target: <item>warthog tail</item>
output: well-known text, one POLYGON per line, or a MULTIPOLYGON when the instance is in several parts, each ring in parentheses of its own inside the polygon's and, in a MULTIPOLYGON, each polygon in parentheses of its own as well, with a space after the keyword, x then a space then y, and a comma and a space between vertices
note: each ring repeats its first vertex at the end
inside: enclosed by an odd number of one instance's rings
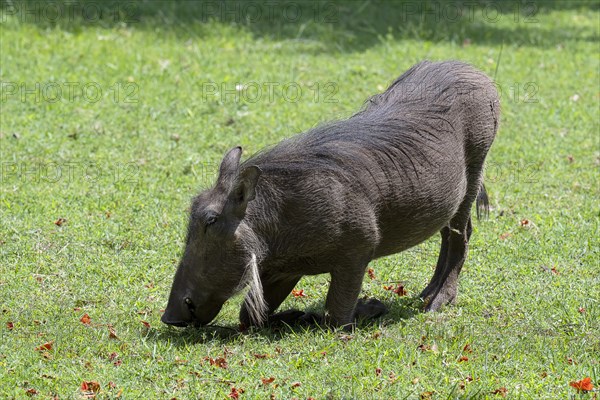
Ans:
POLYGON ((489 197, 482 181, 479 192, 476 199, 476 213, 477 219, 481 219, 482 217, 487 218, 489 215, 489 197))

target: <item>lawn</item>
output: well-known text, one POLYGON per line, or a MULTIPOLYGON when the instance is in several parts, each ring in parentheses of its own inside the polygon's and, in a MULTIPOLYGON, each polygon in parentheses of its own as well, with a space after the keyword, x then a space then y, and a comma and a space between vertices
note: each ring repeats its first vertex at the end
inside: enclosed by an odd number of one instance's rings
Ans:
MULTIPOLYGON (((569 383, 589 377, 596 390, 600 384, 600 285, 599 218, 600 119, 599 2, 390 2, 385 1, 321 2, 226 2, 172 1, 80 2, 0 2, 0 398, 213 399, 420 399, 472 398, 595 399, 598 393, 578 391, 569 383), (387 315, 350 333, 316 328, 238 329, 237 315, 242 297, 231 298, 209 329, 173 328, 159 322, 183 245, 190 197, 213 183, 220 159, 231 146, 242 145, 246 156, 322 122, 352 116, 369 96, 379 92, 413 64, 423 59, 468 61, 494 78, 501 94, 501 127, 488 158, 485 180, 492 206, 489 218, 475 222, 469 257, 461 275, 458 302, 437 313, 419 313, 417 296, 431 277, 439 246, 438 236, 409 251, 371 262, 374 278, 365 275, 363 295, 382 299, 391 309, 387 315), (404 297, 383 288, 400 281, 408 292, 404 297)), ((329 279, 325 275, 302 279, 297 286, 307 297, 288 297, 281 308, 322 310, 329 279)))

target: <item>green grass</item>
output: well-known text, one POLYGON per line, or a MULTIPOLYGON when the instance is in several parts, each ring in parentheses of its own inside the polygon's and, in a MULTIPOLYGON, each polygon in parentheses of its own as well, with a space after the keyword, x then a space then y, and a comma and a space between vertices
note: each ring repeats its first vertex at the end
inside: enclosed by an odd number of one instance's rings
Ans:
MULTIPOLYGON (((39 17, 16 13, 4 3, 0 29, 0 77, 3 87, 0 114, 0 398, 27 398, 27 389, 37 390, 36 398, 81 398, 81 381, 99 381, 101 398, 133 398, 224 399, 235 389, 244 389, 239 398, 316 399, 417 399, 427 391, 435 398, 501 398, 493 392, 505 387, 507 398, 540 399, 592 398, 595 393, 578 394, 568 383, 588 376, 600 387, 600 308, 598 170, 600 164, 599 113, 598 2, 535 3, 535 12, 500 2, 502 14, 486 14, 476 5, 473 16, 451 20, 441 14, 451 3, 442 2, 437 20, 390 2, 294 3, 303 12, 296 22, 282 16, 286 5, 279 1, 272 18, 264 14, 257 20, 241 19, 243 3, 233 3, 233 14, 208 18, 198 2, 144 2, 120 4, 81 2, 113 9, 104 19, 85 18, 76 10, 50 22, 42 2, 39 17), (495 77, 502 94, 502 125, 488 159, 486 181, 493 208, 489 219, 475 223, 470 255, 461 277, 458 303, 432 315, 418 312, 414 298, 430 279, 439 244, 437 237, 409 251, 370 263, 378 279, 364 281, 364 295, 380 298, 390 306, 391 313, 349 335, 337 331, 296 329, 236 331, 240 297, 229 301, 215 321, 222 329, 174 329, 159 323, 183 242, 189 200, 199 189, 210 185, 224 151, 241 144, 246 155, 324 121, 350 116, 368 96, 383 90, 394 78, 421 59, 461 59, 495 77), (215 86, 237 93, 234 86, 251 82, 274 85, 273 96, 207 94, 215 86), (402 280, 410 295, 401 299, 381 287, 402 280), (75 82, 91 91, 69 95, 65 82, 75 82), (298 99, 282 90, 287 82, 303 89, 298 99), (227 369, 211 365, 208 359, 226 356, 227 369), (45 353, 34 348, 51 340, 54 347, 45 353), (79 322, 85 312, 92 318, 91 327, 79 322), (261 378, 274 378, 273 383, 262 385, 261 378), (109 323, 118 338, 109 338, 109 323)), ((298 285, 309 297, 288 299, 282 307, 322 309, 329 277, 304 278, 298 285)))

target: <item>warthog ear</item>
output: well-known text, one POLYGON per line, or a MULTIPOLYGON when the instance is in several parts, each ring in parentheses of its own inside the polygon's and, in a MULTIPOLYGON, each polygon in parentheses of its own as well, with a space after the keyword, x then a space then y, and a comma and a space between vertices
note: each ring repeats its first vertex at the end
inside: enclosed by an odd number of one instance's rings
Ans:
POLYGON ((233 210, 240 217, 244 216, 248 202, 255 198, 256 191, 256 187, 259 178, 262 172, 259 167, 253 165, 244 168, 237 176, 234 181, 232 188, 228 196, 228 200, 232 202, 233 210))
POLYGON ((229 150, 225 155, 222 160, 220 165, 219 172, 218 182, 226 183, 231 180, 235 175, 238 169, 239 163, 242 153, 242 149, 239 145, 229 150))

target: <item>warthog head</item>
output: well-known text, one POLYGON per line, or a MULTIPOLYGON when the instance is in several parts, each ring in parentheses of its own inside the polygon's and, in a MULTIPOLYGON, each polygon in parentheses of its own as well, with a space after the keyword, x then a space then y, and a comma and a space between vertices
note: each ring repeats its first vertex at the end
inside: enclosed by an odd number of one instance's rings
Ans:
POLYGON ((201 193, 193 199, 191 209, 185 249, 175 275, 167 307, 162 317, 162 322, 173 326, 206 325, 214 319, 227 299, 253 281, 258 281, 258 269, 252 243, 255 238, 253 233, 244 220, 248 203, 255 198, 255 190, 261 171, 257 166, 240 167, 239 162, 242 152, 241 147, 234 147, 224 157, 220 166, 218 179, 214 187, 201 193))

